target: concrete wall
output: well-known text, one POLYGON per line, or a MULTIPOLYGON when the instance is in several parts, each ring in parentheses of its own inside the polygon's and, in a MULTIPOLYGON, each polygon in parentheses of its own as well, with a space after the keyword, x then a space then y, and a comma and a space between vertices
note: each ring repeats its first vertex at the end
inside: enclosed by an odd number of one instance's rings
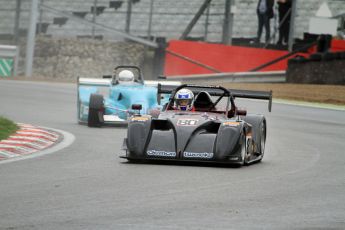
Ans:
MULTIPOLYGON (((87 39, 58 39, 42 37, 37 37, 36 42, 34 57, 33 76, 37 77, 67 79, 76 79, 78 76, 83 77, 102 77, 102 75, 111 74, 115 66, 122 65, 141 65, 144 60, 144 46, 135 43, 125 42, 110 42, 87 39)), ((25 56, 25 43, 21 47, 21 55, 22 61, 25 56)))

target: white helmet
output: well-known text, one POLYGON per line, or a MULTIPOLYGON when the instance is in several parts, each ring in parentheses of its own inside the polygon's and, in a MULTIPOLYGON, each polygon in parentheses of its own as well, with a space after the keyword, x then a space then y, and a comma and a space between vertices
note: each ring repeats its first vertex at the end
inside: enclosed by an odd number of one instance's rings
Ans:
POLYGON ((178 109, 183 111, 187 111, 192 109, 194 101, 194 95, 192 91, 184 88, 185 89, 181 89, 177 92, 176 92, 174 100, 175 106, 178 109))
POLYGON ((118 75, 118 79, 120 83, 129 83, 134 82, 134 75, 132 71, 127 70, 124 70, 120 71, 118 75))

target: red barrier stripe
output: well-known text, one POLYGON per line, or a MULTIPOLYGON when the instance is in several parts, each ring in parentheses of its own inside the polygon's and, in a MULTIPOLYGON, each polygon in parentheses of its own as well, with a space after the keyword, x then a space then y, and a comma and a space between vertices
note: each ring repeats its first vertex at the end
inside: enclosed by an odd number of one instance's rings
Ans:
MULTIPOLYGON (((284 55, 288 53, 288 51, 282 51, 249 47, 231 46, 219 44, 214 44, 199 42, 175 40, 170 40, 168 50, 187 58, 185 59, 179 58, 167 52, 165 62, 164 76, 199 74, 203 74, 214 73, 206 68, 186 60, 189 59, 207 66, 209 66, 222 72, 246 72, 252 69, 284 55)), ((287 60, 283 60, 273 65, 268 67, 260 71, 273 71, 286 70, 287 66, 287 60)))
POLYGON ((43 136, 39 134, 35 135, 36 134, 22 134, 18 133, 14 136, 11 137, 34 137, 46 140, 53 141, 54 141, 54 139, 44 136, 43 136))
POLYGON ((28 144, 21 143, 23 144, 15 143, 7 143, 8 145, 20 147, 24 147, 33 149, 37 150, 40 148, 37 148, 28 144))
POLYGON ((26 144, 32 146, 34 146, 40 148, 40 149, 50 145, 51 144, 53 143, 38 143, 35 141, 29 141, 25 140, 25 141, 12 140, 6 139, 8 140, 2 142, 0 143, 7 144, 26 144))
POLYGON ((45 131, 36 129, 23 129, 25 130, 20 130, 20 132, 25 133, 35 133, 42 134, 50 136, 54 138, 56 138, 58 135, 45 131))
POLYGON ((53 141, 49 141, 45 140, 43 141, 42 139, 38 139, 36 138, 32 140, 18 137, 14 136, 14 137, 9 138, 6 140, 17 141, 30 141, 30 142, 44 145, 48 145, 54 143, 53 141))
POLYGON ((22 151, 18 150, 20 149, 13 148, 1 147, 0 150, 1 151, 11 152, 15 154, 22 154, 22 151))

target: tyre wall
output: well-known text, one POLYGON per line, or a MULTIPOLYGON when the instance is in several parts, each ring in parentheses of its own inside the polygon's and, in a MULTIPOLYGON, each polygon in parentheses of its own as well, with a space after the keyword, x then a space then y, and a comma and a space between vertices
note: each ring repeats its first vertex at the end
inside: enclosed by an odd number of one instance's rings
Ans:
POLYGON ((345 52, 337 52, 333 53, 328 52, 324 53, 316 53, 310 56, 310 58, 298 57, 289 60, 287 69, 286 78, 288 83, 295 83, 318 84, 324 84, 345 85, 345 52))

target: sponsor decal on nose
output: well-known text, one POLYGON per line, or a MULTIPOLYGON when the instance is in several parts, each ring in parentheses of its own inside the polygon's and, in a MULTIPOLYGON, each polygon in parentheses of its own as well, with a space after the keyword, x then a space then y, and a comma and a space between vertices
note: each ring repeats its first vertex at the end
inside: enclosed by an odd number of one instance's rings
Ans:
POLYGON ((176 157, 176 152, 170 152, 162 151, 152 150, 148 150, 147 153, 148 156, 154 156, 169 157, 176 157))
POLYGON ((183 156, 187 158, 204 158, 209 159, 213 157, 213 153, 204 152, 204 153, 187 152, 184 152, 183 156))

